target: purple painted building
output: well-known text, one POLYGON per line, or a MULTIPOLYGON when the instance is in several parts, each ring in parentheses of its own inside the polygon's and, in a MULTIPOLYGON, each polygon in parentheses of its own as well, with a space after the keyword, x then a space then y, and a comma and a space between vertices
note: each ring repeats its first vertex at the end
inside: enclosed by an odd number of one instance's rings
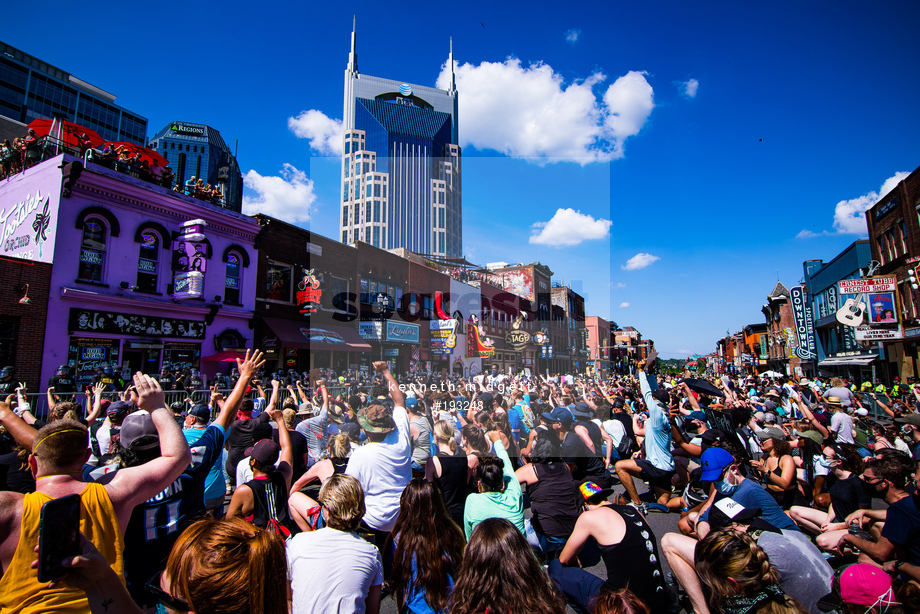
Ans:
MULTIPOLYGON (((197 368, 210 379, 218 371, 226 373, 234 363, 220 360, 232 357, 236 348, 252 347, 251 319, 254 306, 257 222, 247 217, 94 164, 88 164, 75 181, 65 181, 57 212, 49 212, 53 241, 53 261, 44 345, 41 381, 46 382, 60 364, 69 363, 76 368, 81 387, 90 379, 98 366, 117 365, 152 374, 159 373, 162 367, 197 368)), ((48 186, 34 186, 44 195, 61 189, 62 177, 59 167, 75 159, 61 155, 29 170, 47 177, 48 186)))

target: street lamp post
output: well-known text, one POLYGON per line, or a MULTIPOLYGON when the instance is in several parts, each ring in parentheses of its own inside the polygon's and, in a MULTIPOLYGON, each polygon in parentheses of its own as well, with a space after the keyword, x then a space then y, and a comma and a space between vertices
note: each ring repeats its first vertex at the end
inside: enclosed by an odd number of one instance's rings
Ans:
POLYGON ((389 304, 389 297, 383 293, 379 293, 376 298, 376 302, 380 310, 380 336, 378 341, 380 346, 380 358, 382 362, 384 360, 383 351, 384 323, 386 319, 386 310, 389 304))

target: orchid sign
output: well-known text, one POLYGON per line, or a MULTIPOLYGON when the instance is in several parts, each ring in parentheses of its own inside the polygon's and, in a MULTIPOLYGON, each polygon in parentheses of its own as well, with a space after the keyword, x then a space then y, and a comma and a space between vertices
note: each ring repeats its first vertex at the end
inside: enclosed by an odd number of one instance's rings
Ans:
POLYGON ((6 183, 0 191, 0 252, 0 256, 37 262, 52 263, 59 210, 61 177, 58 168, 52 167, 58 176, 47 172, 40 172, 21 181, 6 183))

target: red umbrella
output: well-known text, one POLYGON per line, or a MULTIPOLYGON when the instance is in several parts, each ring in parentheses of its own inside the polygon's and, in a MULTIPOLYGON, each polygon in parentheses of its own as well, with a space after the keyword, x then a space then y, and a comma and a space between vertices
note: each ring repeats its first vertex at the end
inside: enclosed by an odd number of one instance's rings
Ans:
POLYGON ((120 148, 129 152, 141 159, 145 159, 152 166, 155 160, 162 168, 168 166, 168 160, 157 152, 148 148, 131 143, 123 142, 115 142, 107 141, 106 144, 112 146, 117 149, 120 148))
POLYGON ((28 127, 35 130, 37 136, 46 136, 59 137, 64 146, 74 148, 80 148, 82 140, 87 140, 94 148, 102 145, 105 141, 98 133, 93 130, 67 120, 37 119, 31 122, 28 127), (85 133, 86 139, 82 138, 85 133))

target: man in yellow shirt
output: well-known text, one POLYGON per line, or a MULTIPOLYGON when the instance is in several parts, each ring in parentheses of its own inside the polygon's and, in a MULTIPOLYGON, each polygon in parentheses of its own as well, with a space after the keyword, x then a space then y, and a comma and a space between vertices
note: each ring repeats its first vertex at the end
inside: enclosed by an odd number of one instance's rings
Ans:
POLYGON ((123 534, 134 507, 158 493, 178 478, 191 461, 191 453, 182 432, 165 403, 164 395, 157 381, 138 373, 134 378, 139 408, 148 411, 159 435, 161 456, 141 466, 120 469, 106 485, 82 482, 82 469, 90 454, 87 429, 81 423, 70 420, 56 420, 36 432, 13 413, 7 403, 0 401, 0 422, 19 443, 31 451, 29 466, 36 479, 36 493, 0 492, 0 563, 4 572, 0 580, 0 611, 4 614, 72 613, 90 613, 85 591, 64 586, 49 589, 47 585, 39 583, 30 563, 36 558, 33 550, 38 542, 38 530, 41 506, 49 500, 73 494, 81 495, 80 530, 105 557, 115 572, 123 579, 123 534))

